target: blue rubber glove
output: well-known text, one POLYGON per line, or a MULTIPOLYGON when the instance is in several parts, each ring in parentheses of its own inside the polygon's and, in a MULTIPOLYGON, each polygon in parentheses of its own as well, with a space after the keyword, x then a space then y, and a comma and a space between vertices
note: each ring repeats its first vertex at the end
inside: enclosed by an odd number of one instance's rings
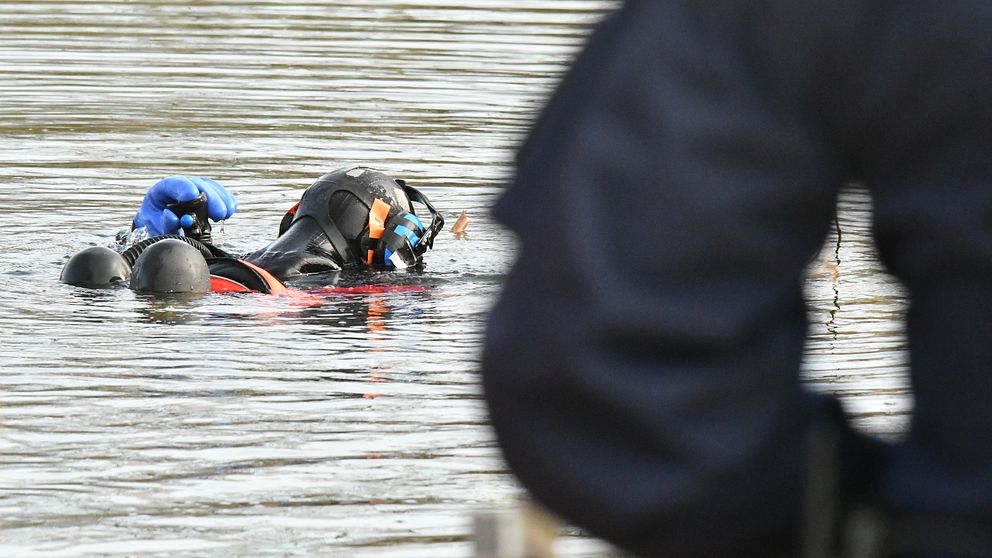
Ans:
POLYGON ((196 199, 202 191, 207 196, 207 215, 212 221, 216 222, 228 219, 235 213, 237 206, 235 198, 221 185, 212 179, 199 177, 171 176, 160 180, 149 189, 134 220, 134 228, 146 227, 150 236, 177 233, 180 227, 179 217, 165 206, 173 203, 191 201, 196 199))

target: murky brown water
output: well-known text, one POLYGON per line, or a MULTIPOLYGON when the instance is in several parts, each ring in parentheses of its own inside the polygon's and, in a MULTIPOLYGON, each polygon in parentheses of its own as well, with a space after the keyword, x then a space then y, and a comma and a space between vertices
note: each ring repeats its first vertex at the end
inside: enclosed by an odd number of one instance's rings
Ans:
MULTIPOLYGON (((0 215, 5 233, 0 242, 0 556, 181 555, 468 557, 471 513, 512 502, 519 492, 498 458, 474 375, 485 313, 513 254, 512 240, 489 220, 487 211, 507 175, 513 147, 589 27, 612 3, 590 0, 227 1, 223 2, 5 2, 0 5, 0 215), (273 238, 283 213, 317 175, 350 162, 369 163, 422 188, 451 220, 463 209, 472 216, 468 240, 439 237, 425 276, 401 279, 428 287, 423 291, 328 296, 320 309, 303 309, 266 297, 210 295, 186 300, 155 300, 126 291, 89 292, 57 283, 66 257, 90 244, 107 244, 130 219, 148 185, 167 173, 214 176, 239 196, 240 212, 214 236, 233 251, 257 248, 273 238)), ((864 428, 897 432, 906 413, 901 292, 880 275, 866 235, 868 204, 863 194, 845 196, 840 251, 830 241, 809 285, 813 325, 807 372, 817 387, 841 392, 864 428)), ((596 554, 596 542, 573 535, 560 548, 568 556, 596 554)))

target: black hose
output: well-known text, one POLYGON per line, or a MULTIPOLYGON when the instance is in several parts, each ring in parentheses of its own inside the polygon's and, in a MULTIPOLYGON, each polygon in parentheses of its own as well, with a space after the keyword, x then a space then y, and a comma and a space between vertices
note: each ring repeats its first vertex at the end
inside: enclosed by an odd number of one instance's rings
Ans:
POLYGON ((188 237, 175 234, 161 235, 149 238, 136 243, 126 250, 121 254, 129 266, 133 266, 135 262, 142 252, 150 246, 160 241, 168 239, 175 239, 186 243, 200 251, 204 258, 219 257, 230 257, 230 254, 214 246, 188 237))

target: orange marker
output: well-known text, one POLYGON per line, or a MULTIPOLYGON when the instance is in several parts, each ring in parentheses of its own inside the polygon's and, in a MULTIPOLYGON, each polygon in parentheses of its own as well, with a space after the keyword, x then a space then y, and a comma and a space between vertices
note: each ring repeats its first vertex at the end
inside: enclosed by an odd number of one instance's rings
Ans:
POLYGON ((469 219, 466 211, 463 210, 455 222, 450 230, 456 235, 464 235, 466 230, 469 223, 469 219))

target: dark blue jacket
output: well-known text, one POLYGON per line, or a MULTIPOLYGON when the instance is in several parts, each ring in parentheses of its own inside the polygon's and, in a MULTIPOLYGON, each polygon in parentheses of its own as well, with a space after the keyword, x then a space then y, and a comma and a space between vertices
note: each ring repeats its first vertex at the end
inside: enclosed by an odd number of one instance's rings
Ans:
MULTIPOLYGON (((495 208, 495 215, 520 237, 520 253, 490 318, 483 362, 484 385, 498 437, 510 466, 533 495, 572 522, 647 556, 732 558, 797 554, 806 466, 804 446, 813 425, 838 418, 801 386, 798 372, 807 326, 801 286, 805 267, 821 246, 831 222, 838 188, 844 181, 862 180, 874 195, 876 236, 883 261, 912 293, 907 326, 916 406, 907 438, 878 454, 844 453, 845 466, 894 521, 958 525, 921 552, 975 557, 972 550, 950 551, 960 532, 992 534, 992 3, 987 0, 899 1, 725 0, 690 2, 633 0, 600 26, 549 103, 519 154, 516 181, 495 208)), ((851 448, 866 443, 848 432, 851 448)))

